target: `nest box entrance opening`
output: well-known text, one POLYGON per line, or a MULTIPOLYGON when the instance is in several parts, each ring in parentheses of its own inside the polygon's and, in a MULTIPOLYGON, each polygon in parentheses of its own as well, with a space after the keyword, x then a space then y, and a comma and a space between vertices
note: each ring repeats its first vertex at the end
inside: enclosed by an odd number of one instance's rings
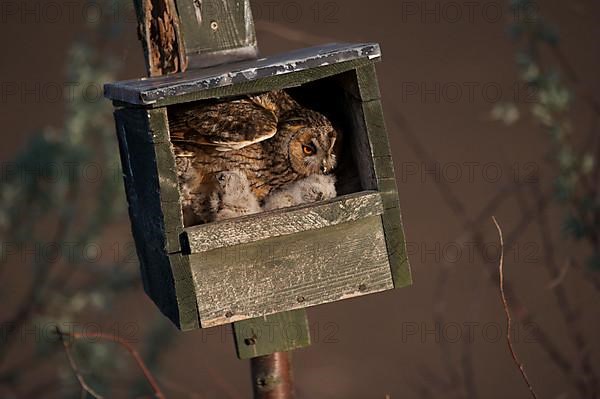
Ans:
POLYGON ((281 208, 286 208, 331 200, 339 196, 377 189, 377 185, 366 128, 360 99, 352 95, 353 70, 281 90, 191 102, 167 107, 170 135, 176 158, 185 228, 193 226, 281 208), (220 211, 226 217, 218 217, 219 210, 228 206, 232 209, 220 211), (237 190, 227 200, 227 190, 237 190), (245 185, 250 192, 240 194, 245 185), (220 183, 219 179, 231 179, 226 183, 220 183))

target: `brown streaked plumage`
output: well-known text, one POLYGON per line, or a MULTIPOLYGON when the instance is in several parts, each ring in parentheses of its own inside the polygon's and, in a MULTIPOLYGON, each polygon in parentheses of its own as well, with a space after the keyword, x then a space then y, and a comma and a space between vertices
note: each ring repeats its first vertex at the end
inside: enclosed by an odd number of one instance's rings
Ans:
POLYGON ((184 204, 187 225, 210 221, 208 201, 215 188, 214 177, 216 173, 239 169, 246 174, 252 191, 260 202, 271 192, 286 184, 314 174, 327 174, 337 166, 335 152, 339 134, 324 115, 302 107, 282 90, 256 96, 187 108, 174 109, 169 115, 172 141, 174 145, 184 204))

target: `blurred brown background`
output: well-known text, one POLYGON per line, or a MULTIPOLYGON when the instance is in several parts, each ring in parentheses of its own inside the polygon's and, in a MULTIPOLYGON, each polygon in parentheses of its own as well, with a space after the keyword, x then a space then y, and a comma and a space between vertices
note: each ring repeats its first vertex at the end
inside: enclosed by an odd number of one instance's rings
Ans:
MULTIPOLYGON (((253 1, 261 53, 271 54, 328 41, 380 42, 384 57, 378 69, 415 284, 411 288, 309 309, 314 345, 294 354, 295 376, 300 398, 409 398, 434 397, 523 398, 530 397, 504 341, 505 323, 497 285, 487 274, 497 265, 497 235, 485 205, 504 187, 538 174, 545 191, 551 186, 555 171, 547 165, 548 139, 526 110, 531 95, 519 84, 514 45, 506 35, 512 16, 505 1, 474 2, 458 1, 326 1, 298 0, 281 2, 253 1), (473 254, 472 238, 465 232, 465 217, 476 219, 484 212, 479 225, 490 254, 487 261, 473 254), (516 102, 522 117, 510 127, 491 118, 493 108, 502 102, 516 102), (464 216, 448 199, 448 189, 464 204, 464 216), (424 164, 414 138, 437 164, 424 164)), ((545 263, 547 259, 536 223, 526 223, 506 256, 506 276, 519 300, 533 316, 534 326, 520 324, 515 344, 538 395, 543 398, 581 398, 571 381, 541 347, 532 329, 541 328, 573 364, 577 375, 581 353, 570 336, 573 327, 564 323, 545 263)), ((158 351, 157 371, 170 397, 185 397, 242 398, 250 397, 249 363, 237 360, 230 331, 226 328, 175 334, 173 341, 158 351)), ((1 81, 31 84, 64 83, 67 51, 84 30, 85 19, 18 22, 14 16, 0 22, 3 55, 0 64, 1 81)), ((600 88, 599 2, 590 0, 562 1, 544 0, 535 3, 545 18, 559 28, 561 50, 576 70, 580 85, 595 97, 600 88)), ((4 145, 0 146, 0 161, 10 162, 35 131, 48 126, 62 126, 66 104, 42 96, 38 99, 3 97, 1 107, 4 145)), ((569 300, 576 310, 593 369, 600 370, 598 295, 584 273, 570 267, 558 283, 568 290, 569 300)), ((140 328, 134 332, 142 338, 156 325, 157 310, 139 287, 119 295, 108 312, 81 311, 79 322, 95 322, 107 329, 114 323, 134 322, 140 328)), ((143 60, 135 22, 130 19, 109 45, 101 45, 102 52, 115 55, 122 64, 118 80, 144 76, 143 60)), ((2 320, 9 319, 30 282, 28 269, 13 259, 0 274, 2 320)), ((587 250, 561 234, 562 210, 552 202, 546 214, 557 262, 561 270, 567 256, 583 257, 587 250)), ((511 195, 492 210, 507 234, 520 224, 524 203, 511 195)), ((574 136, 584 140, 595 116, 577 98, 573 112, 574 136)), ((124 214, 104 232, 106 246, 131 243, 128 221, 124 214)), ((42 380, 67 363, 60 351, 51 365, 34 372, 29 379, 42 380)), ((16 362, 31 345, 27 338, 12 343, 8 363, 16 362)), ((0 397, 20 396, 29 381, 26 377, 0 397)), ((542 54, 549 63, 554 62, 552 54, 542 54)))

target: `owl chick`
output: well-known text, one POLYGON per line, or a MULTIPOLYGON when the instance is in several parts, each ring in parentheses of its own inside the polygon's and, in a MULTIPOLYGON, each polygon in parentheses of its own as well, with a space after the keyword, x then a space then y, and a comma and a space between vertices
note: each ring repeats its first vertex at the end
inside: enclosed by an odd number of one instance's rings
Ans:
POLYGON ((228 171, 220 172, 215 175, 216 185, 216 189, 210 196, 210 212, 214 221, 219 221, 260 212, 261 208, 257 199, 250 189, 249 182, 245 174, 239 170, 228 171))
POLYGON ((177 162, 190 168, 185 174, 186 179, 180 179, 181 191, 190 195, 189 200, 195 204, 193 213, 199 218, 194 223, 207 222, 202 209, 209 209, 205 199, 210 198, 210 181, 215 173, 237 169, 243 171, 247 178, 251 190, 260 202, 270 193, 290 183, 315 174, 327 174, 336 167, 339 134, 327 117, 320 113, 303 107, 284 91, 274 91, 255 96, 250 96, 238 99, 211 103, 187 105, 169 110, 169 125, 176 158, 187 158, 189 162, 177 162))
POLYGON ((263 208, 266 211, 305 204, 332 199, 336 197, 335 178, 331 175, 312 175, 310 176, 289 184, 270 194, 265 200, 263 208))

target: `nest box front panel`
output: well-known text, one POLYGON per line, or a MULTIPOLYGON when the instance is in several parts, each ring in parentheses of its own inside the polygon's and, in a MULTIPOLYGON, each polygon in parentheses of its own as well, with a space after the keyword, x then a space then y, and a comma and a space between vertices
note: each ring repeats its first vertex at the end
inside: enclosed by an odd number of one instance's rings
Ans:
POLYGON ((295 208, 267 212, 260 217, 250 216, 186 229, 182 252, 191 254, 191 267, 197 294, 200 319, 203 327, 208 327, 369 294, 393 288, 382 222, 383 205, 380 194, 374 191, 343 196, 321 204, 310 204, 295 208))
POLYGON ((210 327, 300 308, 318 305, 378 292, 393 288, 381 219, 378 215, 357 221, 246 244, 215 250, 191 256, 191 262, 193 275, 197 290, 198 306, 202 327, 210 327))

